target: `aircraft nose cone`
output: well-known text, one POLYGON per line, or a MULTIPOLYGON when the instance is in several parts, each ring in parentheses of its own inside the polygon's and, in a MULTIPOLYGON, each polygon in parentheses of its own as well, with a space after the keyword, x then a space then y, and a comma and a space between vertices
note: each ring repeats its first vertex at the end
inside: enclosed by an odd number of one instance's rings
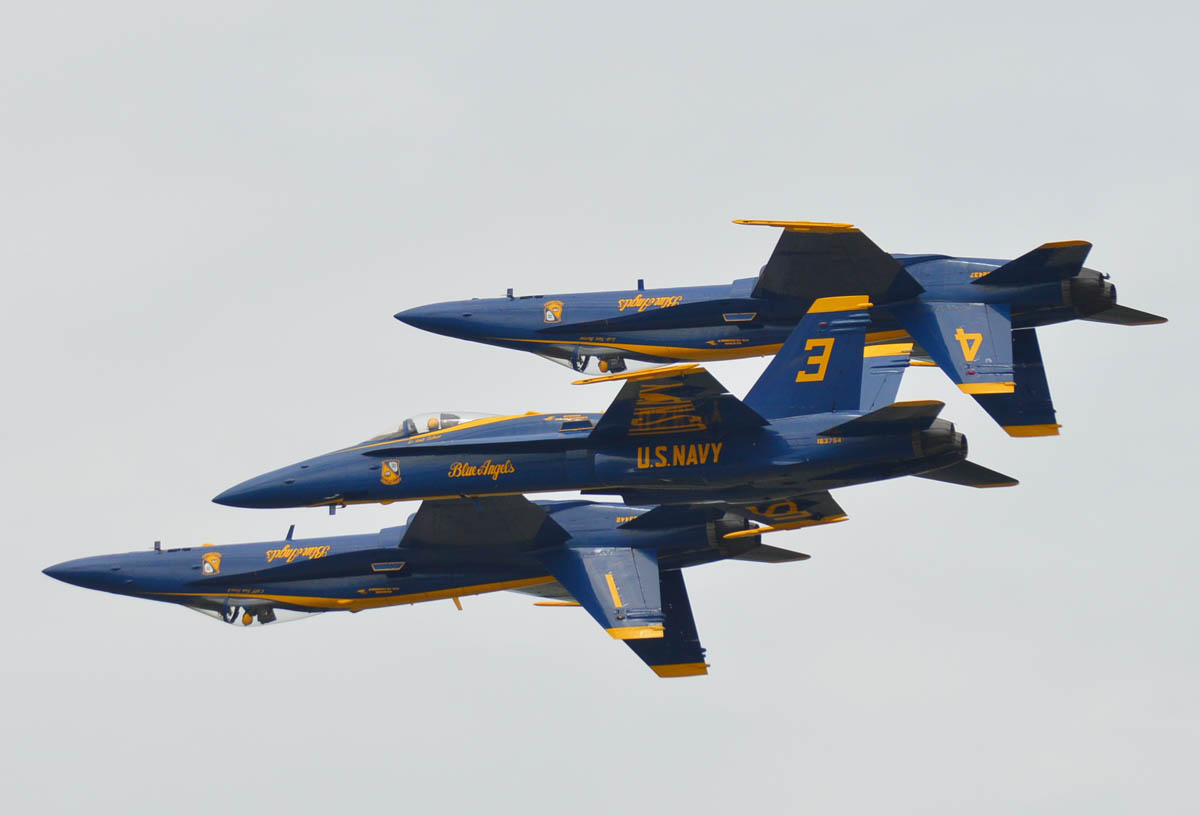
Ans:
POLYGON ((90 557, 63 562, 43 569, 44 574, 62 582, 86 588, 107 591, 113 591, 116 587, 129 582, 129 577, 123 573, 121 567, 102 557, 90 557))
POLYGON ((397 313, 393 316, 398 320, 414 327, 430 332, 446 334, 461 331, 469 323, 472 316, 471 308, 465 304, 451 303, 439 303, 415 307, 397 313))
POLYGON ((267 508, 283 506, 277 503, 281 489, 284 485, 284 479, 268 476, 260 476, 242 482, 222 492, 212 499, 214 503, 233 507, 256 508, 267 508))

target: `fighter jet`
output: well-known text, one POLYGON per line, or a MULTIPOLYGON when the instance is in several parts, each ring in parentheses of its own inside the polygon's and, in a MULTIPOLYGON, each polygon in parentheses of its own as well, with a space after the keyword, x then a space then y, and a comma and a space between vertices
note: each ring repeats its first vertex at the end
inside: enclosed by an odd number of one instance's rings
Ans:
POLYGON ((706 675, 705 649, 701 648, 681 569, 727 558, 776 564, 809 558, 804 554, 765 545, 743 517, 700 508, 647 508, 579 501, 533 503, 519 495, 423 503, 407 524, 373 533, 293 541, 291 529, 283 541, 147 551, 78 559, 46 568, 46 575, 81 587, 182 605, 239 627, 259 626, 335 610, 357 611, 437 600, 452 600, 462 610, 461 597, 506 590, 537 595, 539 607, 582 606, 613 638, 624 641, 660 678, 706 675))
POLYGON ((869 301, 860 295, 817 299, 743 401, 733 396, 704 369, 694 364, 602 376, 579 382, 625 382, 605 414, 528 413, 516 416, 474 418, 450 411, 404 420, 397 429, 366 441, 252 478, 215 497, 216 503, 242 507, 344 506, 349 504, 575 490, 590 494, 618 494, 629 504, 677 505, 705 502, 748 515, 778 530, 842 520, 846 517, 828 490, 907 475, 979 487, 1013 485, 1014 479, 966 461, 967 441, 950 422, 937 418, 944 404, 938 401, 892 402, 909 354, 891 347, 865 348, 869 301))
POLYGON ((579 371, 618 372, 627 370, 629 361, 667 363, 740 358, 775 354, 814 300, 864 291, 872 301, 867 343, 908 343, 914 358, 938 365, 961 390, 969 394, 1013 437, 1058 435, 1058 428, 1035 328, 1076 319, 1124 325, 1165 323, 1165 318, 1119 305, 1109 276, 1083 266, 1092 244, 1081 240, 1046 243, 1016 259, 1007 260, 928 254, 887 254, 851 224, 789 221, 737 220, 738 224, 765 225, 784 229, 772 254, 758 276, 720 285, 646 290, 640 280, 636 290, 513 297, 454 301, 408 309, 395 315, 398 320, 431 332, 535 353, 579 371))

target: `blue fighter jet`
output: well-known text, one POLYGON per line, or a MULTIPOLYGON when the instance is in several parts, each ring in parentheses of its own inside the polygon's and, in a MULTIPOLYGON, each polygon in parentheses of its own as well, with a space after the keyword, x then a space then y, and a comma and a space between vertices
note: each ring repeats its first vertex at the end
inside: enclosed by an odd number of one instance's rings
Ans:
POLYGON ((639 280, 637 290, 512 297, 455 301, 417 307, 395 314, 398 320, 435 333, 538 354, 579 371, 621 372, 631 360, 652 363, 719 360, 775 354, 814 300, 864 291, 873 302, 867 343, 902 344, 916 359, 939 365, 959 388, 972 396, 1011 435, 1019 437, 1057 435, 1058 427, 1035 328, 1076 319, 1124 325, 1164 323, 1165 318, 1119 305, 1108 276, 1082 266, 1092 245, 1082 240, 1047 243, 1012 261, 936 254, 887 254, 851 224, 742 220, 734 223, 781 227, 783 231, 771 257, 758 276, 722 285, 645 290, 639 280))
POLYGON ((76 559, 43 570, 50 577, 86 588, 183 605, 239 627, 258 626, 334 610, 357 611, 450 598, 461 608, 460 597, 510 589, 537 596, 539 606, 581 606, 615 639, 622 640, 662 678, 708 674, 704 650, 700 644, 681 569, 724 559, 777 563, 807 559, 807 555, 764 545, 744 518, 709 509, 647 508, 579 501, 533 503, 519 495, 423 503, 407 524, 370 534, 299 540, 287 539, 274 542, 147 551, 76 559))
POLYGON ((869 302, 860 295, 817 299, 743 401, 731 395, 705 370, 694 364, 603 376, 585 382, 624 380, 622 389, 604 415, 531 413, 507 417, 474 418, 447 412, 407 420, 390 433, 250 479, 218 495, 214 502, 243 507, 342 506, 352 504, 573 490, 591 494, 618 494, 630 505, 684 505, 702 503, 742 513, 775 529, 790 529, 846 519, 828 490, 907 475, 978 487, 1008 486, 1016 480, 966 461, 967 440, 938 415, 944 404, 936 401, 893 402, 901 375, 910 362, 907 352, 865 347, 869 302))

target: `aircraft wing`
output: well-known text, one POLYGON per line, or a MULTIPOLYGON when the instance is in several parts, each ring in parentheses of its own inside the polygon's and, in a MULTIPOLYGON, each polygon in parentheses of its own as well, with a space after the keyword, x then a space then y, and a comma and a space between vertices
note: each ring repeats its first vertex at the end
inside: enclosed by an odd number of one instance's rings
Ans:
POLYGON ((521 495, 425 500, 409 522, 401 546, 407 547, 466 548, 489 548, 511 551, 524 551, 560 545, 570 537, 567 531, 549 517, 544 510, 521 495))
POLYGON ((792 221, 734 220, 738 224, 782 227, 783 231, 771 256, 761 273, 751 297, 812 299, 864 292, 873 299, 902 300, 916 296, 923 290, 896 259, 882 250, 861 231, 849 224, 792 221))
POLYGON ((539 553, 538 558, 571 595, 614 639, 633 640, 664 637, 664 615, 656 550, 630 547, 595 547, 573 546, 555 548, 539 553))
POLYGON ((576 382, 582 384, 624 379, 625 384, 590 434, 592 440, 609 442, 652 435, 683 434, 701 434, 711 438, 720 438, 731 432, 764 426, 767 421, 729 392, 706 370, 696 364, 685 364, 597 377, 576 382))
POLYGON ((680 570, 667 570, 660 574, 660 593, 664 619, 664 632, 661 638, 652 639, 626 640, 626 644, 660 677, 667 678, 706 675, 708 666, 705 660, 705 650, 700 643, 684 580, 680 570))

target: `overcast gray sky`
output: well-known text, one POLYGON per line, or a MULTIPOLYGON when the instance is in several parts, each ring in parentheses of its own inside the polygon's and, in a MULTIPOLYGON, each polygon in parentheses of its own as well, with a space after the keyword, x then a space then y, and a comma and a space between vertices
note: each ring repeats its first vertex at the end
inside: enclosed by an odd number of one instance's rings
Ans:
MULTIPOLYGON (((1186 3, 759 3, 754 5, 241 3, 28 4, 8 11, 0 38, 0 269, 3 276, 5 553, 0 775, 9 812, 339 812, 344 811, 651 813, 801 810, 813 813, 1195 813, 1199 726, 1195 474, 1197 200, 1196 11, 1186 3), (216 506, 209 498, 240 479, 368 436, 419 410, 604 410, 617 386, 571 387, 569 372, 533 357, 422 334, 390 317, 406 306, 462 297, 614 288, 723 282, 755 273, 774 245, 774 231, 731 225, 733 217, 854 221, 887 250, 1014 257, 1047 240, 1092 240, 1090 266, 1112 273, 1123 304, 1169 315, 1170 325, 1136 329, 1080 323, 1044 330, 1041 340, 1064 433, 1057 439, 1010 440, 935 370, 913 371, 900 396, 944 399, 979 462, 1022 479, 1013 490, 978 491, 913 479, 840 491, 850 523, 778 535, 770 542, 814 554, 805 564, 712 564, 686 574, 712 673, 707 678, 661 681, 578 610, 535 609, 524 596, 498 595, 370 612, 242 632, 174 607, 85 591, 49 580, 38 570, 66 558, 150 547, 263 540, 376 530, 402 521, 416 506, 258 512, 216 506)), ((741 396, 764 366, 757 360, 714 364, 714 374, 741 396)))

